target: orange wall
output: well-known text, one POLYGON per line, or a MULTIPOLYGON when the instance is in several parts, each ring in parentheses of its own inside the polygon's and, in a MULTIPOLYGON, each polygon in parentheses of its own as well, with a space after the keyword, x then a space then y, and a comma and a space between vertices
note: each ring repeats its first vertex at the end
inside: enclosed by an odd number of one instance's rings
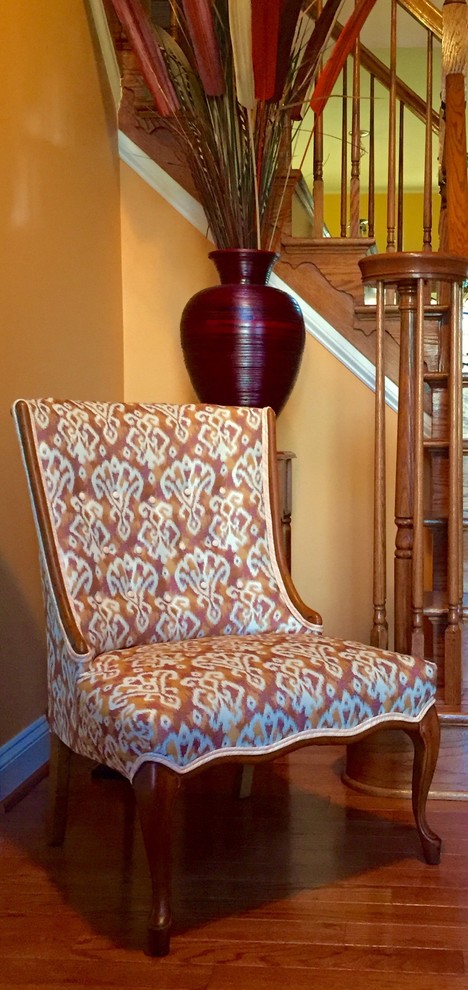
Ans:
POLYGON ((1 654, 0 745, 45 712, 45 650, 36 543, 24 477, 9 410, 14 398, 44 395, 121 398, 123 390, 123 349, 121 299, 119 181, 115 113, 106 84, 100 77, 84 0, 18 0, 2 4, 2 90, 0 163, 2 388, 0 398, 0 433, 2 476, 0 491, 0 562, 1 654))
POLYGON ((207 256, 213 245, 209 242, 128 166, 121 163, 121 205, 125 370, 125 398, 129 401, 193 401, 195 397, 183 360, 179 340, 179 321, 185 303, 195 292, 215 282, 214 269, 207 256))
MULTIPOLYGON (((0 547, 1 657, 0 746, 45 711, 45 649, 36 546, 24 476, 9 411, 15 397, 44 395, 184 401, 194 398, 180 351, 178 331, 181 310, 192 293, 216 280, 208 257, 209 243, 125 165, 118 166, 115 111, 100 73, 84 0, 16 0, 2 9, 3 94, 0 163, 0 201, 2 220, 2 392, 0 400, 0 436, 2 469, 0 547)), ((299 381, 278 425, 280 447, 295 450, 293 506, 293 573, 302 596, 323 612, 326 631, 367 640, 371 618, 372 394, 309 336, 299 381)), ((389 463, 394 446, 394 420, 390 414, 389 463)))
MULTIPOLYGON (((374 394, 308 334, 304 360, 295 389, 278 422, 279 447, 296 452, 293 470, 293 575, 303 598, 322 612, 327 633, 368 641, 372 618, 373 438, 374 394)), ((125 351, 125 398, 131 400, 192 401, 194 395, 184 366, 179 341, 179 319, 184 305, 193 293, 218 280, 207 253, 211 245, 126 165, 122 165, 122 241, 125 351)), ((389 491, 393 472, 395 433, 395 414, 389 411, 389 491)), ((389 535, 391 541, 393 508, 390 501, 389 535)))

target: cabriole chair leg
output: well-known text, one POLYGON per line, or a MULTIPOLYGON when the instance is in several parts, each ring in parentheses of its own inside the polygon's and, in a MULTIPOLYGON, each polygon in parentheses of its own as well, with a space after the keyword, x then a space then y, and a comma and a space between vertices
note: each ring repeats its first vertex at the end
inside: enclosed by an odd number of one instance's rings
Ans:
POLYGON ((150 955, 163 956, 169 953, 171 921, 171 865, 172 805, 180 783, 178 776, 163 766, 148 762, 141 767, 134 778, 133 784, 152 883, 152 906, 148 926, 148 950, 150 955))
POLYGON ((406 730, 412 739, 414 747, 414 757, 412 783, 412 805, 416 825, 420 838, 425 859, 430 864, 435 865, 440 862, 441 846, 441 839, 429 827, 426 817, 426 803, 429 790, 433 777, 437 761, 440 741, 440 726, 435 707, 433 705, 415 730, 406 730))

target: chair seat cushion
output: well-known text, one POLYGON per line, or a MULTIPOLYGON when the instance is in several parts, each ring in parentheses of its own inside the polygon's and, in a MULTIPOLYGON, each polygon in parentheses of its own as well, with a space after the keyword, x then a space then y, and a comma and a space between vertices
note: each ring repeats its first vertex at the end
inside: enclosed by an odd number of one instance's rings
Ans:
POLYGON ((322 735, 344 736, 357 727, 397 717, 403 720, 420 719, 434 699, 436 671, 433 663, 355 643, 327 638, 306 632, 292 635, 277 633, 241 636, 203 638, 178 643, 145 645, 101 654, 82 665, 77 684, 79 739, 73 740, 73 748, 121 771, 131 779, 143 761, 153 759, 183 772, 222 756, 277 751, 301 737, 304 741, 322 735))

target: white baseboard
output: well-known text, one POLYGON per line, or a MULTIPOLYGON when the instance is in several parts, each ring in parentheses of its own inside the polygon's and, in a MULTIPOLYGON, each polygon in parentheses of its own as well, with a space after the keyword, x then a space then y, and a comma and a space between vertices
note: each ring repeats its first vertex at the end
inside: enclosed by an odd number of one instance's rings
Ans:
POLYGON ((49 728, 45 716, 41 716, 17 735, 0 747, 0 802, 7 798, 48 761, 50 751, 49 728))

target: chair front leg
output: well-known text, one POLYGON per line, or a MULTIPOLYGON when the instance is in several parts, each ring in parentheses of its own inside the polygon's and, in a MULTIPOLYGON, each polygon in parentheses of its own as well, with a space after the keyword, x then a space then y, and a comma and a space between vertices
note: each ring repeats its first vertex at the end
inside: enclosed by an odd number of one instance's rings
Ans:
POLYGON ((148 761, 140 768, 135 777, 133 783, 152 883, 152 906, 148 926, 148 950, 151 955, 163 956, 169 953, 171 921, 171 865, 172 807, 180 782, 177 775, 163 766, 148 761))
POLYGON ((429 827, 426 818, 426 801, 436 766, 438 756, 440 740, 440 728, 439 721, 435 706, 433 705, 415 730, 408 733, 412 739, 414 747, 414 757, 412 783, 412 806, 417 829, 419 834, 425 859, 430 864, 438 864, 440 860, 441 840, 429 827))

